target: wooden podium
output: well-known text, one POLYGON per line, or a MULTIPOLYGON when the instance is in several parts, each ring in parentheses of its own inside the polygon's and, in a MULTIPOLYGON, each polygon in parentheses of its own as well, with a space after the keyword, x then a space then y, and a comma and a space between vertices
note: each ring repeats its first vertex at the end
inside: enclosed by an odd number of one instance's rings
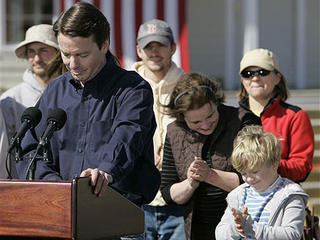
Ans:
POLYGON ((144 233, 144 214, 142 210, 110 187, 99 197, 93 194, 92 188, 89 184, 89 178, 77 178, 71 181, 54 182, 46 181, 0 180, 0 239, 91 239, 103 239, 144 233))

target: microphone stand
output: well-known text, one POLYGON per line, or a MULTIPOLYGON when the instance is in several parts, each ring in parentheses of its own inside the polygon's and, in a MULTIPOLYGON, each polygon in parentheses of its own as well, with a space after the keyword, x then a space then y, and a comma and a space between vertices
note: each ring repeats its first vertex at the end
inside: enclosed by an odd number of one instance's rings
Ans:
MULTIPOLYGON (((18 161, 23 161, 22 156, 29 152, 28 157, 28 165, 27 169, 26 178, 28 180, 34 180, 35 178, 35 174, 37 161, 41 160, 44 161, 49 161, 48 155, 47 144, 47 139, 45 139, 45 144, 40 148, 38 148, 38 144, 33 144, 29 146, 23 151, 22 152, 21 142, 20 138, 17 138, 15 143, 9 151, 8 150, 9 157, 9 162, 11 157, 12 157, 13 158, 14 157, 16 163, 20 162, 18 161), (38 156, 40 150, 42 150, 42 156, 38 156), (15 150, 14 156, 13 156, 12 151, 14 148, 15 150), (31 151, 34 151, 32 150, 36 150, 33 155, 31 151)), ((9 172, 12 169, 8 169, 9 172)))
POLYGON ((37 162, 40 160, 49 162, 48 153, 47 137, 45 140, 45 144, 40 148, 38 148, 38 145, 34 146, 33 150, 36 149, 36 150, 33 156, 32 157, 32 153, 29 154, 29 158, 28 163, 29 163, 27 169, 27 180, 34 180, 35 178, 35 174, 37 162), (42 156, 38 156, 40 150, 42 150, 42 156))
POLYGON ((22 150, 21 146, 21 142, 20 138, 17 138, 15 148, 15 161, 17 162, 21 161, 21 154, 22 150))
POLYGON ((22 161, 22 153, 21 142, 21 138, 19 137, 15 139, 15 136, 13 136, 10 141, 10 144, 6 154, 5 163, 6 170, 8 174, 8 178, 11 179, 12 179, 12 161, 15 161, 16 163, 20 161, 22 161), (14 149, 14 153, 13 151, 14 149))
POLYGON ((35 175, 36 163, 37 160, 33 160, 32 154, 30 152, 29 157, 29 166, 27 172, 27 178, 25 179, 29 180, 33 180, 35 179, 35 175))

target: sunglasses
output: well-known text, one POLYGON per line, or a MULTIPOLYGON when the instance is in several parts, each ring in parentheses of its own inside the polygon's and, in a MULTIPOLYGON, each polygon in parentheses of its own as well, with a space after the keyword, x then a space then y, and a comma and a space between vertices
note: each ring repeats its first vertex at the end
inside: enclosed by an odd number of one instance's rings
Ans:
POLYGON ((244 78, 250 79, 254 77, 255 76, 259 76, 261 77, 269 75, 271 71, 263 69, 259 69, 255 71, 247 70, 245 70, 241 72, 241 76, 244 78))

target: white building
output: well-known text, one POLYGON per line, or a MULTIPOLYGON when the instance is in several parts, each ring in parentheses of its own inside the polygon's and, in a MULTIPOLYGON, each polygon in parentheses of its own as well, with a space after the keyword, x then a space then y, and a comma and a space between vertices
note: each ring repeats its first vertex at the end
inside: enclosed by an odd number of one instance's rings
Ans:
MULTIPOLYGON (((222 81, 225 90, 237 90, 240 84, 238 72, 240 59, 246 50, 259 47, 268 48, 275 52, 278 58, 281 70, 288 80, 288 84, 291 89, 320 89, 320 55, 319 51, 320 37, 320 0, 314 0, 189 0, 185 0, 187 8, 186 12, 189 37, 190 72, 202 72, 216 77, 222 81)), ((7 88, 16 84, 21 81, 21 74, 27 63, 16 60, 13 51, 16 44, 24 38, 25 30, 32 25, 42 23, 52 23, 59 13, 59 4, 64 3, 66 9, 74 0, 0 0, 0 88, 7 88)), ((136 0, 91 0, 92 3, 106 4, 111 1, 120 1, 123 6, 129 6, 134 4, 136 0)), ((158 0, 139 0, 149 5, 158 0)), ((164 4, 174 0, 163 0, 164 4)))

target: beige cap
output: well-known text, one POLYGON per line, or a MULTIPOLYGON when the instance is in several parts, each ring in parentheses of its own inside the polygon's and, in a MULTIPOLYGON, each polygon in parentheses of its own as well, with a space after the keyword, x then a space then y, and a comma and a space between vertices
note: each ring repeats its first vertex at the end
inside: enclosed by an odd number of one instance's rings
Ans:
POLYGON ((266 70, 272 71, 275 69, 280 72, 277 60, 274 54, 274 53, 267 49, 258 48, 260 49, 255 49, 247 52, 243 57, 240 63, 240 73, 246 68, 251 66, 255 66, 260 67, 266 70))
POLYGON ((26 32, 25 36, 25 40, 18 44, 18 45, 15 50, 16 56, 20 58, 27 58, 26 53, 26 45, 27 45, 34 42, 39 42, 55 48, 59 50, 57 39, 53 30, 53 26, 48 24, 38 24, 40 25, 35 25, 29 28, 26 32))

